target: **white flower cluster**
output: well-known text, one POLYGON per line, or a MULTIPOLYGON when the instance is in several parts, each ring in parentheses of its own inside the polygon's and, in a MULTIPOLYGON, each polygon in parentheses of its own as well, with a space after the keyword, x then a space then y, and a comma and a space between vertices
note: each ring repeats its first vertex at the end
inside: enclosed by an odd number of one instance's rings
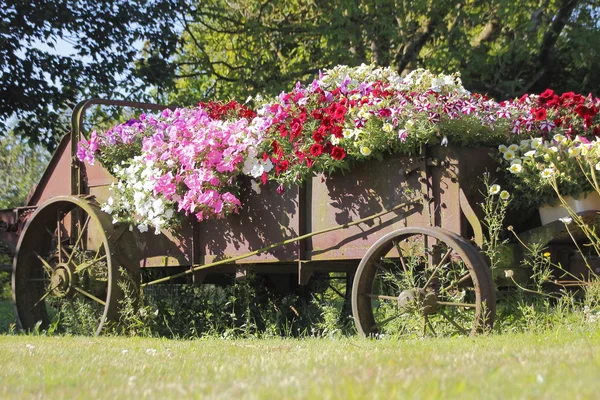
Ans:
POLYGON ((244 162, 243 168, 242 170, 244 174, 249 175, 255 178, 261 178, 263 174, 270 172, 273 168, 273 162, 269 159, 264 160, 261 158, 257 158, 257 152, 256 147, 252 146, 247 149, 248 156, 244 162))
POLYGON ((112 183, 110 189, 112 194, 102 206, 101 210, 113 216, 113 223, 124 222, 131 226, 136 225, 140 232, 147 232, 152 226, 156 235, 160 234, 162 228, 166 227, 169 222, 175 214, 175 205, 173 201, 169 201, 162 196, 153 193, 156 180, 161 175, 161 171, 155 167, 153 162, 144 160, 141 155, 130 160, 129 165, 115 168, 114 175, 118 180, 117 184, 112 183))

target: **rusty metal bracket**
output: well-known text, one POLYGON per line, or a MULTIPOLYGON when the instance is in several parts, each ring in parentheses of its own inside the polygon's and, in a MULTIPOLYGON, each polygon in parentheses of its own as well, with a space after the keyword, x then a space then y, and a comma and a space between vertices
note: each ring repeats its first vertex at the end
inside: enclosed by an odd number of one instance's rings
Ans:
POLYGON ((80 141, 83 129, 83 121, 86 109, 94 105, 103 105, 123 107, 130 107, 151 110, 163 110, 170 107, 167 106, 149 103, 117 100, 112 100, 97 98, 85 100, 78 103, 74 108, 72 112, 71 121, 70 146, 71 144, 71 194, 76 196, 83 193, 82 183, 83 179, 81 169, 81 163, 76 156, 78 143, 80 141))
POLYGON ((473 230, 474 234, 474 240, 477 245, 481 248, 483 247, 483 231, 481 223, 478 218, 475 212, 469 202, 462 188, 460 190, 459 197, 460 209, 467 219, 473 230))

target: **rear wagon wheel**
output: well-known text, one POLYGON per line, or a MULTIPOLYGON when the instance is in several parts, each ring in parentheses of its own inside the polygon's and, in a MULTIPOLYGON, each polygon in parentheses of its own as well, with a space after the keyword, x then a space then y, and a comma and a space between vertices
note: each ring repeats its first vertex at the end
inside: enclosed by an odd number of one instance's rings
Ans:
POLYGON ((457 234, 440 228, 424 227, 408 227, 388 234, 376 242, 367 252, 358 267, 353 286, 352 299, 352 308, 357 330, 365 336, 389 335, 410 336, 439 336, 472 335, 492 328, 495 315, 495 293, 490 271, 478 250, 457 234))

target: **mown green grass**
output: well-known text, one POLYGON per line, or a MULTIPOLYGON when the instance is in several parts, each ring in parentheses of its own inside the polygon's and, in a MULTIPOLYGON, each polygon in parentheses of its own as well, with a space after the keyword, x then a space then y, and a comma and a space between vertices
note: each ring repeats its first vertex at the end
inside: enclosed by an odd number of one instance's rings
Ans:
POLYGON ((132 338, 118 338, 7 336, 0 337, 0 398, 224 398, 299 398, 322 399, 461 398, 493 399, 518 398, 598 398, 600 391, 600 331, 597 326, 582 326, 575 328, 562 328, 544 333, 510 334, 471 338, 411 340, 324 339, 288 340, 229 340, 209 339, 190 341, 132 338))

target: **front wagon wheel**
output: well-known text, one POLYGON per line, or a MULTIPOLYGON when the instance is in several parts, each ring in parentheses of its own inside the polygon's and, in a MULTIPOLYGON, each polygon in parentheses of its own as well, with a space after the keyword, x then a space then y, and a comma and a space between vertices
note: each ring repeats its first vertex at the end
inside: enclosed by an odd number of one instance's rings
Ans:
POLYGON ((491 274, 484 259, 475 247, 455 233, 436 227, 408 227, 388 234, 376 242, 366 253, 357 269, 352 292, 352 308, 357 330, 365 336, 391 335, 396 336, 440 336, 471 335, 491 329, 495 315, 495 293, 491 274))
POLYGON ((124 273, 116 247, 109 239, 114 232, 110 217, 99 209, 96 203, 76 197, 62 196, 51 199, 39 207, 29 220, 20 238, 14 262, 13 283, 13 295, 19 324, 22 329, 31 330, 38 326, 43 330, 53 326, 56 330, 77 334, 99 335, 109 323, 117 320, 120 303, 124 295, 120 282, 131 283, 130 275, 124 273))

